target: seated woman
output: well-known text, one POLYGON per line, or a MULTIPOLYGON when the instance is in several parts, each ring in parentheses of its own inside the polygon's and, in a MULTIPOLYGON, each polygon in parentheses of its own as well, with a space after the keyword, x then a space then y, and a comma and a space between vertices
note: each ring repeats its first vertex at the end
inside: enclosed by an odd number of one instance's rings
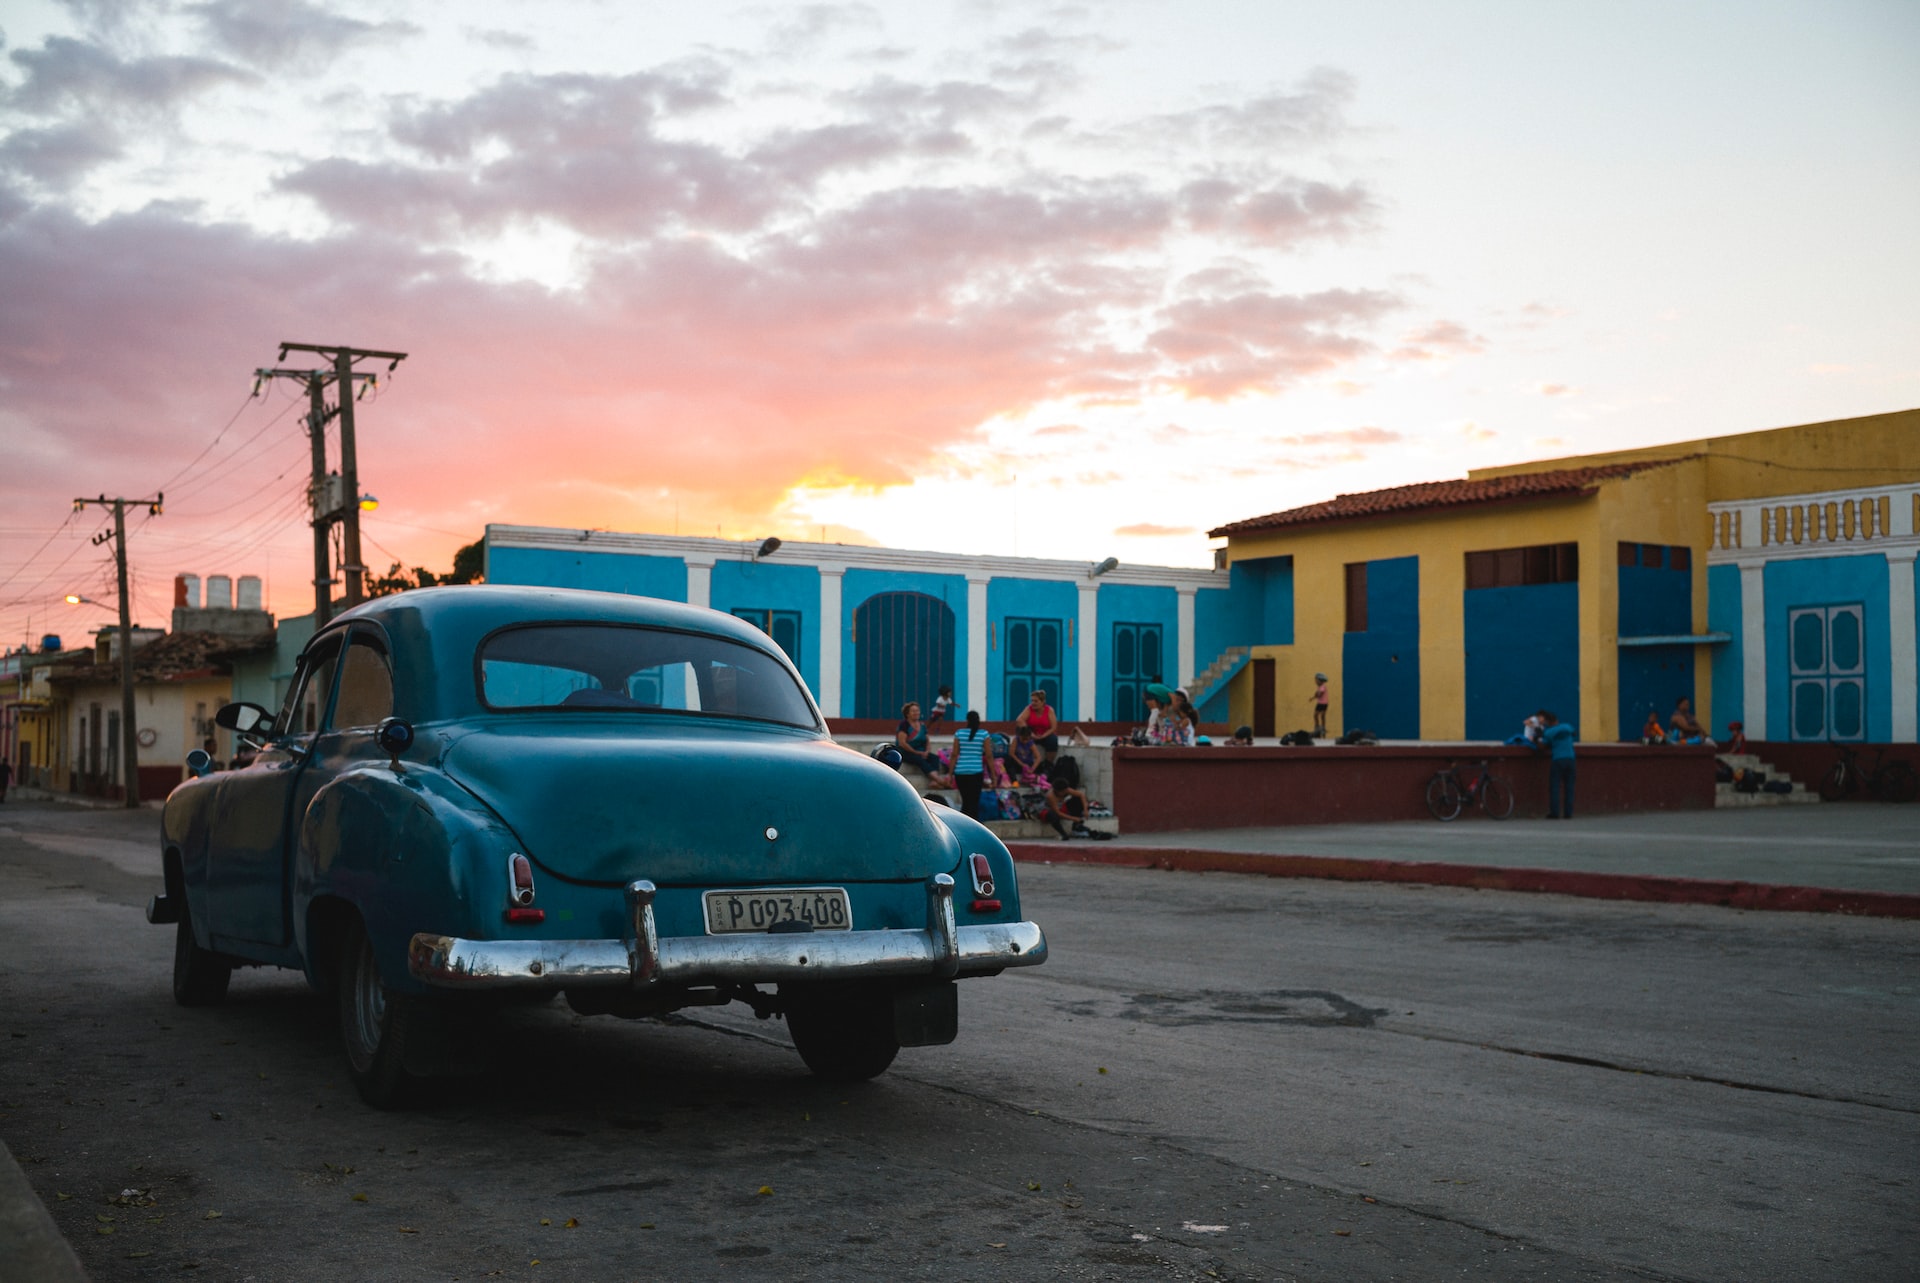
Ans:
POLYGON ((1033 784, 1043 764, 1040 749, 1030 729, 1023 725, 1017 729, 1015 738, 1011 743, 1006 765, 1009 774, 1017 774, 1022 783, 1033 784))
POLYGON ((922 721, 918 702, 909 702, 902 707, 901 720, 896 730, 895 741, 906 764, 918 768, 937 784, 941 784, 944 777, 944 764, 937 755, 929 751, 927 728, 922 721))
POLYGON ((1690 699, 1683 696, 1678 701, 1669 722, 1671 740, 1677 743, 1714 745, 1713 741, 1703 726, 1697 721, 1692 712, 1690 699))

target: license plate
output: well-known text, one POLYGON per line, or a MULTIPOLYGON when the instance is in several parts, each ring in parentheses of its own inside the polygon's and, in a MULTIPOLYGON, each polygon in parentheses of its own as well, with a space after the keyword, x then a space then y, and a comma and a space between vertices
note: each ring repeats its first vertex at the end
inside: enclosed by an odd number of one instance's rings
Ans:
POLYGON ((803 923, 817 930, 851 930, 851 915, 846 890, 835 887, 810 887, 705 892, 703 898, 708 933, 713 934, 764 932, 783 923, 803 923))

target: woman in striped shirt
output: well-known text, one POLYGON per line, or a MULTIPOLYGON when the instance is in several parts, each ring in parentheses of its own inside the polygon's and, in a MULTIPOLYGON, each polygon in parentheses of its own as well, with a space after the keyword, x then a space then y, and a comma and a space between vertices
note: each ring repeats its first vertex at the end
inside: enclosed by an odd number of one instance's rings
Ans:
POLYGON ((984 783, 992 768, 991 735, 983 728, 979 712, 969 710, 966 715, 966 725, 955 732, 952 762, 952 772, 960 796, 962 813, 970 818, 979 819, 979 803, 984 783))

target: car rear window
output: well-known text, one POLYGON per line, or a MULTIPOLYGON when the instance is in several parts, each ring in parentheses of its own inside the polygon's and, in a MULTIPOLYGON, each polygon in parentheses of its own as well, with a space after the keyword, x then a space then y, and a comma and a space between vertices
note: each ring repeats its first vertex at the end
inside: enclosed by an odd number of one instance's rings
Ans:
POLYGON ((771 721, 815 730, 819 721, 803 691, 783 662, 756 648, 712 635, 609 624, 553 624, 516 627, 491 635, 480 646, 478 662, 482 701, 497 710, 563 709, 585 713, 664 711, 771 721))

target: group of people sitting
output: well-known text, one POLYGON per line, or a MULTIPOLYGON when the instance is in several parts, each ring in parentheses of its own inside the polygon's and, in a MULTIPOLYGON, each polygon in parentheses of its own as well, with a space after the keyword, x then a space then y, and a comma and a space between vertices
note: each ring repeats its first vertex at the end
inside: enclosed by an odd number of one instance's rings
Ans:
MULTIPOLYGON (((1642 730, 1641 741, 1646 744, 1701 745, 1717 747, 1716 742, 1693 715, 1690 698, 1680 697, 1666 727, 1662 728, 1656 713, 1651 709, 1642 730)), ((1744 736, 1739 734, 1737 724, 1734 729, 1744 748, 1744 736)))
MULTIPOLYGON (((980 818, 980 797, 985 788, 1046 787, 1049 806, 1041 817, 1066 839, 1066 823, 1084 821, 1089 804, 1076 770, 1064 770, 1059 751, 1063 737, 1080 747, 1090 742, 1079 728, 1064 726, 1042 690, 1035 690, 1016 718, 1013 738, 1003 739, 988 731, 976 711, 969 711, 946 754, 933 750, 929 741, 934 719, 923 719, 918 702, 904 704, 894 743, 904 763, 925 773, 936 787, 957 789, 963 813, 974 819, 980 818)), ((943 686, 934 704, 936 719, 951 707, 951 689, 943 686)))
POLYGON ((1157 682, 1148 685, 1143 693, 1143 700, 1148 710, 1148 722, 1143 734, 1146 743, 1179 746, 1195 746, 1198 741, 1198 715, 1184 687, 1172 688, 1157 682))

